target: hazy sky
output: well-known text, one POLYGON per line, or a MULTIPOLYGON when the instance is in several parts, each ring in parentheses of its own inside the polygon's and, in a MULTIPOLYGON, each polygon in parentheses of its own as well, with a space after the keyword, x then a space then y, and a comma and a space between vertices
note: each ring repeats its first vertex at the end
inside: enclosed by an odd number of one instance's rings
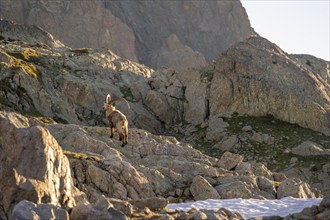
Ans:
POLYGON ((241 0, 241 1, 247 12, 252 26, 257 33, 279 46, 280 48, 289 53, 300 54, 309 54, 330 61, 330 15, 330 0, 241 0))

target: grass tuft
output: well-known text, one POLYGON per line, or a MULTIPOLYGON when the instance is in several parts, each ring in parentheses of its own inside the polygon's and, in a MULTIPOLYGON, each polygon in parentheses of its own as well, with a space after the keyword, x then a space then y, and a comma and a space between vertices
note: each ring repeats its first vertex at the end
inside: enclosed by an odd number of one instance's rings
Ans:
POLYGON ((81 159, 87 160, 91 160, 99 162, 101 161, 101 158, 97 156, 93 155, 89 155, 85 153, 80 152, 80 153, 64 150, 64 152, 63 150, 64 154, 69 158, 82 160, 81 159))

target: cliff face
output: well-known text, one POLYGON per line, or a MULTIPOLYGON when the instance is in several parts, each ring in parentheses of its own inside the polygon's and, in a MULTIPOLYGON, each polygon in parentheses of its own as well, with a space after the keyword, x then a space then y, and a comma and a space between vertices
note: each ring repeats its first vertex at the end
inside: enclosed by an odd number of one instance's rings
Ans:
POLYGON ((217 60, 210 91, 211 115, 221 112, 237 112, 241 114, 256 115, 271 115, 281 120, 298 124, 303 127, 307 127, 324 133, 330 136, 330 89, 325 72, 325 68, 313 69, 312 65, 328 66, 328 62, 311 58, 307 59, 310 67, 296 59, 292 59, 283 51, 278 47, 265 39, 257 37, 253 37, 232 47, 227 51, 217 60))
POLYGON ((243 40, 253 33, 246 12, 239 1, 132 1, 105 1, 105 6, 114 14, 130 26, 136 34, 137 38, 137 54, 142 58, 142 62, 152 66, 150 60, 162 46, 164 42, 170 35, 175 34, 182 43, 203 54, 207 61, 214 58, 221 52, 234 43, 243 40))
POLYGON ((0 0, 0 17, 18 22, 22 24, 30 24, 37 25, 56 35, 66 45, 74 47, 108 48, 118 55, 133 61, 139 61, 151 67, 172 66, 177 67, 176 62, 184 58, 190 60, 186 63, 192 67, 196 67, 196 59, 198 65, 204 65, 206 60, 214 59, 218 54, 237 42, 243 40, 254 32, 250 25, 246 12, 239 1, 163 1, 159 0, 149 1, 106 1, 102 0, 90 1, 63 0, 57 1, 46 0, 36 1, 18 0, 13 2, 0 0), (166 47, 167 42, 171 40, 175 36, 180 43, 178 47, 170 48, 166 47), (187 48, 182 51, 182 47, 187 48))

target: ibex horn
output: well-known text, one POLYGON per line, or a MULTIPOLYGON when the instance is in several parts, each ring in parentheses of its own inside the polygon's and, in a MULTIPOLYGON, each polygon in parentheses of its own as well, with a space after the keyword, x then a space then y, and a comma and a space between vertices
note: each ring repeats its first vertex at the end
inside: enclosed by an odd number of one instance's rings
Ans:
POLYGON ((109 104, 110 104, 111 98, 110 94, 108 94, 106 98, 106 103, 109 104))
POLYGON ((113 100, 111 100, 109 104, 111 104, 116 101, 122 101, 126 103, 129 109, 130 109, 130 107, 128 101, 124 98, 119 97, 121 98, 116 98, 113 100))

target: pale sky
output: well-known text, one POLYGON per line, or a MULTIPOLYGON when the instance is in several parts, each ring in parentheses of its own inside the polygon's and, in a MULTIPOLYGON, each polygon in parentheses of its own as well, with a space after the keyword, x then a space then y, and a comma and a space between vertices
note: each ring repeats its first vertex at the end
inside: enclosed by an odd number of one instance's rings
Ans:
POLYGON ((247 12, 251 25, 258 34, 266 38, 277 45, 286 52, 296 54, 309 54, 329 61, 330 59, 330 4, 330 0, 241 0, 242 3, 247 12))

